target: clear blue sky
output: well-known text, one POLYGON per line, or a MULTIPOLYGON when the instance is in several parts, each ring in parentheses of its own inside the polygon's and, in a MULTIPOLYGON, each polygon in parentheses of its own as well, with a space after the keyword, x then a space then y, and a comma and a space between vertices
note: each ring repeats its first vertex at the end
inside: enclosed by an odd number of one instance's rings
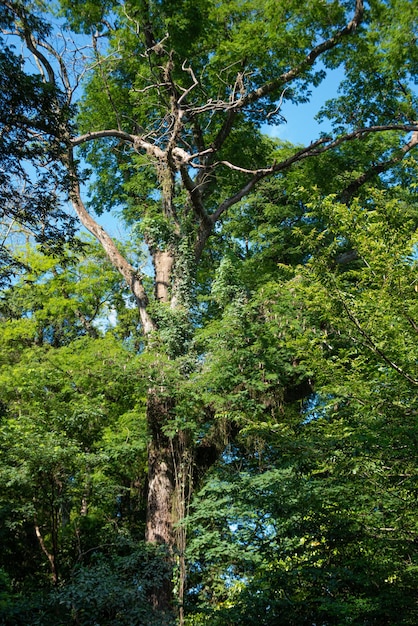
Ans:
POLYGON ((289 141, 295 144, 301 144, 306 145, 319 138, 321 132, 326 132, 330 130, 330 125, 325 122, 320 124, 314 119, 323 104, 328 100, 336 96, 339 84, 343 78, 343 69, 327 70, 327 76, 317 88, 313 88, 311 97, 309 102, 301 105, 296 105, 284 102, 281 112, 285 118, 287 123, 274 127, 270 127, 266 126, 264 130, 268 135, 289 141))
MULTIPOLYGON (((330 127, 326 122, 319 124, 314 118, 326 100, 336 96, 339 84, 343 76, 342 69, 327 72, 327 76, 317 88, 313 88, 309 103, 298 105, 284 102, 281 112, 288 122, 277 126, 265 126, 263 129, 266 134, 297 144, 306 145, 319 138, 321 132, 329 131, 330 127)), ((122 224, 117 217, 107 213, 96 219, 108 232, 112 236, 122 240, 126 234, 122 224)))

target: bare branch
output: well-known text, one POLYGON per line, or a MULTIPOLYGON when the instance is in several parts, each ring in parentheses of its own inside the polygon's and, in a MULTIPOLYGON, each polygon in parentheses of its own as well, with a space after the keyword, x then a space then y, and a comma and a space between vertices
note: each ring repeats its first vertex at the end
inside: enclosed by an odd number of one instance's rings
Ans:
POLYGON ((149 334, 155 327, 154 323, 147 310, 148 298, 143 285, 141 277, 138 272, 123 256, 119 251, 111 237, 105 231, 91 216, 86 209, 81 198, 81 193, 79 183, 76 174, 74 160, 71 151, 68 156, 68 166, 72 176, 72 186, 70 192, 70 198, 74 209, 80 221, 93 235, 101 244, 113 266, 116 268, 123 277, 130 288, 136 300, 143 329, 145 335, 149 334))
MULTIPOLYGON (((275 110, 267 114, 267 119, 269 119, 273 116, 280 112, 281 107, 282 107, 284 96, 288 88, 286 87, 282 92, 280 96, 279 102, 275 110)), ((280 117, 284 120, 283 116, 280 117)))
POLYGON ((183 93, 180 97, 177 102, 177 106, 181 106, 183 99, 184 101, 187 97, 195 87, 199 84, 191 66, 186 66, 186 60, 185 60, 182 65, 182 70, 188 73, 189 73, 192 78, 192 82, 191 86, 186 89, 185 88, 181 88, 183 92, 183 93))
MULTIPOLYGON (((214 163, 212 167, 223 165, 233 170, 253 176, 238 192, 223 202, 211 217, 214 224, 225 211, 238 202, 250 192, 259 181, 273 174, 287 169, 293 165, 307 158, 314 157, 337 147, 345 142, 351 141, 355 139, 359 139, 371 133, 398 130, 402 130, 407 132, 414 131, 414 137, 418 137, 418 129, 416 125, 388 125, 384 126, 375 126, 357 130, 332 140, 328 137, 321 138, 310 145, 299 150, 291 156, 278 163, 275 163, 269 167, 252 170, 237 166, 227 161, 221 161, 214 163)), ((418 143, 418 139, 412 139, 402 151, 402 156, 410 149, 418 143)))
MULTIPOLYGON (((205 104, 188 109, 188 113, 192 116, 198 115, 210 111, 229 111, 225 122, 213 144, 215 151, 220 147, 231 129, 233 120, 236 112, 244 110, 249 105, 254 103, 297 78, 305 71, 314 65, 315 61, 325 52, 337 46, 341 39, 353 33, 362 21, 364 10, 363 0, 356 0, 354 16, 346 26, 338 31, 331 37, 314 47, 299 64, 249 93, 245 92, 243 71, 238 72, 228 102, 221 99, 209 99, 205 104)), ((269 113, 269 117, 278 111, 282 103, 283 97, 286 90, 282 90, 279 105, 274 112, 269 113)))
MULTIPOLYGON (((142 150, 158 159, 164 159, 166 155, 166 151, 162 150, 161 148, 137 135, 134 135, 118 129, 105 129, 107 130, 93 131, 76 137, 71 140, 72 147, 75 147, 91 141, 103 138, 115 138, 124 141, 133 145, 134 149, 138 151, 142 150)), ((177 147, 173 147, 172 153, 179 167, 184 163, 189 163, 192 157, 184 149, 177 147)))
POLYGON ((47 79, 50 84, 56 86, 56 78, 55 73, 49 61, 45 55, 41 52, 37 46, 39 43, 35 38, 31 32, 25 27, 24 37, 28 48, 35 58, 37 62, 41 64, 42 67, 38 65, 41 74, 44 78, 44 74, 41 67, 45 69, 48 79, 47 79))
MULTIPOLYGON (((414 131, 418 131, 417 125, 405 124, 403 125, 397 124, 395 125, 382 125, 359 129, 336 138, 322 137, 311 144, 299 150, 290 157, 280 162, 265 168, 254 169, 244 168, 224 160, 213 163, 212 167, 223 165, 233 170, 252 175, 264 177, 276 172, 289 168, 293 163, 298 162, 306 158, 317 156, 325 152, 335 148, 346 142, 361 138, 369 134, 373 133, 389 131, 403 131, 407 132, 414 131)), ((402 150, 402 158, 406 152, 417 144, 409 142, 402 150)), ((189 163, 193 167, 199 167, 194 164, 189 163)))

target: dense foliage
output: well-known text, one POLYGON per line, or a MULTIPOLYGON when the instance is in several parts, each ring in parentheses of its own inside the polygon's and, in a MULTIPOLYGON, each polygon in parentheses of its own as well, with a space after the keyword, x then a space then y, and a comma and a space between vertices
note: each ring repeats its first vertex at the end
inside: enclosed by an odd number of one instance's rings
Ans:
POLYGON ((8 87, 0 97, 0 188, 6 234, 23 227, 12 241, 3 240, 0 262, 11 279, 0 291, 0 624, 133 626, 204 625, 409 625, 417 624, 417 345, 418 315, 416 149, 418 142, 416 81, 418 56, 416 1, 229 0, 224 2, 154 1, 4 1, 0 5, 1 46, 0 69, 8 87), (319 112, 331 130, 302 147, 271 138, 268 126, 284 123, 285 108, 306 102, 331 68, 344 76, 339 93, 319 112), (94 216, 117 211, 125 227, 125 243, 111 238, 94 216), (82 234, 69 244, 74 219, 64 201, 94 238, 82 234))
MULTIPOLYGON (((60 194, 67 185, 64 169, 58 166, 57 157, 61 150, 58 137, 60 125, 67 119, 70 113, 55 86, 45 83, 39 75, 25 72, 23 58, 9 34, 13 30, 14 10, 20 3, 1 2, 0 7, 0 29, 5 35, 0 35, 0 74, 2 81, 0 100, 0 266, 0 280, 5 281, 21 266, 13 253, 13 244, 8 246, 8 236, 12 233, 16 234, 16 240, 33 234, 46 250, 53 250, 56 254, 74 232, 74 219, 61 207, 60 194), (63 104, 58 108, 54 105, 56 98, 63 104), (47 143, 39 141, 40 135, 47 139, 47 143)), ((32 15, 27 25, 39 36, 47 35, 50 28, 43 20, 32 15)))

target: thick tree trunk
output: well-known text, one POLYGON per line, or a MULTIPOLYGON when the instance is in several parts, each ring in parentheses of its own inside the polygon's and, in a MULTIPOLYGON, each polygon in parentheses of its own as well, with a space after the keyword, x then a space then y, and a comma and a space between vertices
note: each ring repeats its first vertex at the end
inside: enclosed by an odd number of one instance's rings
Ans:
POLYGON ((173 540, 172 505, 174 489, 172 461, 171 456, 171 451, 165 447, 158 446, 155 441, 150 441, 148 448, 148 496, 146 530, 146 540, 149 542, 162 544, 173 547, 173 540))
MULTIPOLYGON (((157 390, 150 390, 148 395, 147 416, 150 439, 148 446, 148 491, 146 529, 146 542, 164 545, 167 549, 167 559, 173 561, 175 536, 174 537, 173 501, 175 490, 175 480, 173 446, 169 438, 164 434, 163 429, 169 418, 173 404, 169 399, 159 397, 157 390)), ((172 611, 173 601, 173 584, 170 576, 152 590, 150 599, 155 609, 164 612, 172 611)))
POLYGON ((154 252, 153 257, 153 261, 155 272, 155 295, 157 300, 163 302, 168 302, 170 298, 169 290, 171 274, 174 262, 173 254, 169 251, 158 251, 160 250, 154 252))

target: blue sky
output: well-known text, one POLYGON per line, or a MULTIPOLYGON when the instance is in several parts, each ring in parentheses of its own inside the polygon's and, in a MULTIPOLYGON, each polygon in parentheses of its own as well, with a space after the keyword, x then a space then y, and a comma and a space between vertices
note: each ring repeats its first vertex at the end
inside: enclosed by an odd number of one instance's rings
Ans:
POLYGON ((301 105, 295 105, 289 102, 284 102, 281 112, 287 122, 279 126, 273 127, 266 126, 264 130, 270 136, 289 141, 295 144, 301 144, 305 145, 319 138, 320 133, 330 131, 330 125, 325 122, 320 124, 315 119, 316 115, 327 100, 336 96, 339 85, 343 77, 343 69, 327 70, 327 76, 317 88, 313 88, 311 97, 309 102, 301 105))
MULTIPOLYGON (((327 76, 317 88, 313 88, 309 103, 297 105, 285 101, 281 112, 287 122, 277 126, 270 126, 266 125, 263 129, 265 133, 272 137, 283 139, 292 143, 306 145, 318 138, 321 132, 325 132, 331 128, 326 122, 320 124, 314 119, 321 107, 327 100, 337 95, 337 90, 343 75, 341 70, 327 71, 327 76)), ((108 231, 109 235, 122 239, 126 236, 126 232, 118 218, 108 213, 99 217, 95 216, 98 222, 108 231)))

